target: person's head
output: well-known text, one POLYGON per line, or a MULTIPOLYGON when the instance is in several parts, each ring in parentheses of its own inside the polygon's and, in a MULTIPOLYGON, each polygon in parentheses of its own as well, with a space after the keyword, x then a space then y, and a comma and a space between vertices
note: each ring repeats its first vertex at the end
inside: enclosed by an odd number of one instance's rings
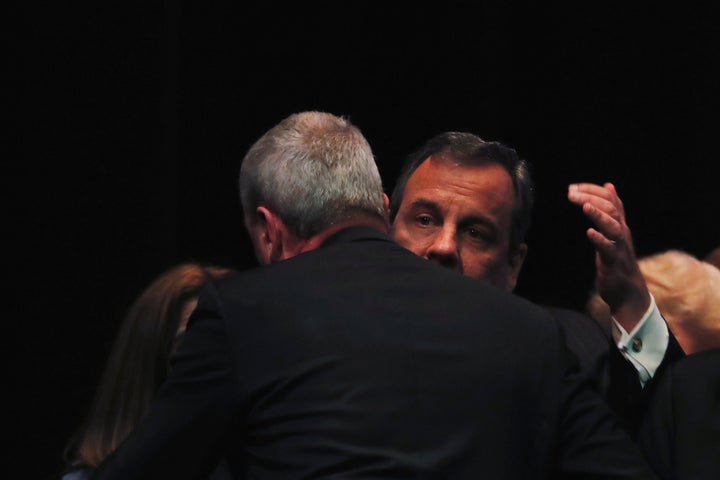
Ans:
POLYGON ((89 414, 78 435, 70 443, 65 455, 69 462, 95 468, 132 430, 146 412, 160 385, 169 372, 169 357, 176 347, 186 327, 188 319, 197 302, 200 291, 211 280, 229 275, 234 269, 189 262, 172 267, 156 277, 132 303, 120 326, 94 398, 89 414))
POLYGON ((286 258, 300 252, 293 244, 306 242, 324 232, 350 222, 367 221, 387 227, 387 198, 383 192, 382 182, 371 148, 359 129, 347 119, 323 112, 309 111, 291 115, 272 128, 251 146, 242 163, 239 182, 241 199, 246 226, 253 242, 258 259, 261 265, 286 258))
MULTIPOLYGON (((685 252, 677 250, 669 250, 664 252, 640 258, 638 263, 649 290, 655 299, 657 306, 680 345, 687 354, 712 348, 720 347, 720 269, 685 252)), ((595 291, 590 297, 587 308, 589 315, 602 323, 610 322, 610 313, 609 308, 595 291)))
POLYGON ((498 142, 488 142, 473 134, 461 132, 445 132, 432 138, 407 158, 391 196, 390 204, 391 232, 397 242, 418 255, 474 278, 486 280, 509 291, 514 290, 528 247, 524 241, 530 222, 533 204, 533 187, 528 164, 512 149, 498 142))
POLYGON ((147 366, 153 358, 164 359, 164 363, 158 362, 158 377, 163 379, 166 375, 169 356, 176 348, 182 335, 185 331, 189 317, 197 303, 199 293, 209 281, 227 276, 235 270, 230 268, 191 262, 185 262, 172 267, 161 273, 148 285, 131 305, 118 333, 116 344, 123 349, 133 349, 137 359, 137 353, 142 351, 146 359, 141 362, 147 366))

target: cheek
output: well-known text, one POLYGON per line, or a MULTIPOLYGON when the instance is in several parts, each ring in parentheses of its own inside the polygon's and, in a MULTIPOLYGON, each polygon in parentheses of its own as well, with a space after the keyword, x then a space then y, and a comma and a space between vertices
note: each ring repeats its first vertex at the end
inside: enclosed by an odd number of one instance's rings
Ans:
POLYGON ((421 248, 421 244, 424 243, 421 239, 420 232, 411 232, 407 225, 401 220, 396 221, 391 230, 391 234, 396 243, 413 252, 419 255, 421 248))
POLYGON ((505 285, 508 274, 508 270, 500 259, 486 252, 463 252, 461 259, 464 274, 470 277, 478 279, 487 280, 496 285, 501 286, 505 285))
POLYGON ((422 256, 426 248, 425 247, 423 242, 419 241, 417 237, 405 235, 396 238, 397 243, 405 248, 418 255, 422 256))

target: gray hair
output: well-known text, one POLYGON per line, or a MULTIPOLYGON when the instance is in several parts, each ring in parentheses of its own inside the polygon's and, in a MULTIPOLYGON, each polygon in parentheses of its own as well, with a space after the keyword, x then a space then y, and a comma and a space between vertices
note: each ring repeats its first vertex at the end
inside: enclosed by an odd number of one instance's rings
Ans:
POLYGON ((510 235, 510 250, 515 251, 524 240, 530 225, 534 200, 534 190, 529 165, 525 160, 520 158, 515 150, 499 142, 487 141, 476 135, 465 132, 444 132, 433 137, 417 150, 407 157, 396 182, 390 201, 390 219, 394 220, 401 204, 407 182, 418 167, 431 156, 446 154, 458 163, 468 166, 496 163, 502 166, 509 174, 514 185, 515 195, 512 212, 512 223, 510 235))
POLYGON ((290 231, 301 238, 306 239, 335 224, 359 216, 375 216, 386 222, 382 182, 371 148, 359 129, 345 118, 322 112, 308 111, 291 115, 272 128, 253 144, 243 160, 239 179, 240 195, 245 217, 254 222, 256 207, 263 205, 278 214, 290 231))

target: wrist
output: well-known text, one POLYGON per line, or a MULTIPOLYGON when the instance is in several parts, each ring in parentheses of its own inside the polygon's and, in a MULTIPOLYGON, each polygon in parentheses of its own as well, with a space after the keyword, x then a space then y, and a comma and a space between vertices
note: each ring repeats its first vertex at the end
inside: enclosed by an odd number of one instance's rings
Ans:
POLYGON ((647 314, 651 306, 651 297, 649 292, 646 288, 638 292, 634 295, 630 296, 616 308, 611 310, 612 317, 624 330, 628 332, 632 331, 635 327, 647 314))

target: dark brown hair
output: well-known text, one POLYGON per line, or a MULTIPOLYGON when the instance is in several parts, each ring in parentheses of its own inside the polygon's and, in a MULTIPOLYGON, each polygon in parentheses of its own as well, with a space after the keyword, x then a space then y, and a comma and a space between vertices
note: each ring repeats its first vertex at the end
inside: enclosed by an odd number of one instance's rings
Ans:
POLYGON ((87 416, 77 434, 71 439, 65 452, 65 458, 69 465, 95 468, 127 437, 147 411, 151 402, 169 372, 169 357, 173 350, 185 303, 197 297, 200 291, 209 281, 233 273, 232 269, 213 266, 205 266, 195 263, 184 263, 171 268, 155 278, 132 304, 121 324, 87 416))
POLYGON ((499 164, 509 173, 515 190, 515 194, 512 212, 512 225, 510 235, 510 251, 516 251, 524 240, 530 225, 534 198, 534 190, 529 163, 525 160, 520 158, 514 149, 496 141, 486 141, 477 135, 465 132, 454 132, 450 131, 439 134, 433 137, 406 158, 390 198, 390 221, 394 221, 403 199, 405 189, 409 179, 419 166, 432 156, 448 155, 454 161, 466 166, 474 166, 488 164, 499 164))

